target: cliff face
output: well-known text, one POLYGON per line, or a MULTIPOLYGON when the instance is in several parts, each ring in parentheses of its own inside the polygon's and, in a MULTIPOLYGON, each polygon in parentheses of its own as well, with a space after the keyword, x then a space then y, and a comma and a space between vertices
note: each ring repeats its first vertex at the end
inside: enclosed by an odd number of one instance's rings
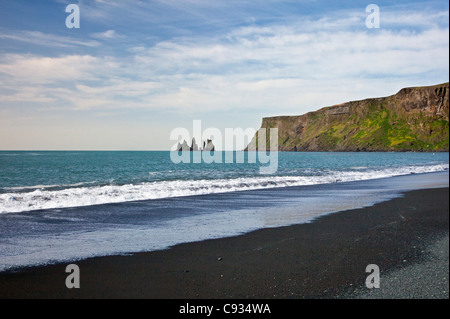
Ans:
MULTIPOLYGON (((407 88, 402 89, 396 94, 388 97, 349 102, 325 108, 299 116, 283 116, 263 118, 261 128, 278 128, 279 151, 449 151, 449 82, 435 86, 407 88)), ((254 150, 257 140, 255 135, 247 150, 254 150)))

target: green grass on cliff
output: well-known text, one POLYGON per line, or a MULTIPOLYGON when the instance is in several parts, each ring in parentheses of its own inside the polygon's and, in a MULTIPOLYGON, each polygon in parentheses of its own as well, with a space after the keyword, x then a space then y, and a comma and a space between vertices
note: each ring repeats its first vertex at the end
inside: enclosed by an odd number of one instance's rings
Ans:
POLYGON ((403 117, 393 111, 388 110, 387 108, 382 107, 376 109, 372 108, 365 118, 359 119, 354 115, 345 125, 334 126, 330 128, 333 138, 334 147, 345 149, 349 147, 354 147, 361 149, 402 151, 407 150, 431 150, 448 149, 449 145, 448 132, 449 132, 448 121, 442 120, 438 120, 418 114, 408 118, 403 117))
MULTIPOLYGON (((364 114, 352 114, 343 123, 342 118, 331 119, 323 114, 317 113, 309 115, 307 127, 300 136, 293 133, 294 118, 283 121, 284 128, 279 131, 279 141, 280 149, 287 150, 293 150, 295 146, 297 150, 310 149, 312 144, 317 148, 321 150, 350 151, 361 150, 384 151, 420 151, 449 150, 449 122, 443 119, 438 119, 419 113, 407 116, 398 113, 385 107, 384 103, 371 102, 364 114)), ((267 128, 276 126, 274 122, 268 121, 267 128)))

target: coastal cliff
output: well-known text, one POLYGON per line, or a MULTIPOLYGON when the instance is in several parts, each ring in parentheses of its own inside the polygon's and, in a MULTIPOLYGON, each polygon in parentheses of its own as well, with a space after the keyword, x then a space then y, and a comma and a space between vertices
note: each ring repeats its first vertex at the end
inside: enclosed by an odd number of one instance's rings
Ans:
MULTIPOLYGON (((298 116, 280 116, 263 118, 261 128, 278 128, 278 137, 279 151, 449 151, 449 82, 433 86, 404 88, 392 96, 354 101, 323 108, 317 111, 298 116)), ((256 150, 257 135, 255 135, 246 150, 256 150)), ((267 145, 271 144, 267 134, 267 145)))

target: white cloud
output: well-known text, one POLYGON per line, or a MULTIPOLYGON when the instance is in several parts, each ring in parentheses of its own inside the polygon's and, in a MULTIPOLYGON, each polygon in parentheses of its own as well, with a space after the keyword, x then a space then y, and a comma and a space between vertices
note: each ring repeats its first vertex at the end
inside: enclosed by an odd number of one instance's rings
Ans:
POLYGON ((96 73, 101 72, 101 66, 98 62, 102 59, 87 55, 71 55, 60 57, 45 57, 28 55, 11 54, 0 57, 0 75, 3 83, 13 83, 19 86, 27 85, 31 83, 36 84, 48 84, 67 81, 88 80, 96 77, 96 73))
POLYGON ((44 46, 69 48, 78 46, 87 47, 95 47, 99 45, 99 42, 92 40, 83 40, 71 37, 68 37, 51 34, 44 33, 37 31, 15 31, 17 32, 0 33, 0 39, 6 39, 18 41, 25 42, 35 45, 44 46))
POLYGON ((91 38, 92 37, 104 40, 108 40, 122 38, 125 36, 121 35, 120 35, 115 32, 115 30, 107 30, 107 31, 96 33, 91 34, 91 38))
MULTIPOLYGON (((415 85, 434 84, 414 81, 432 82, 435 75, 442 75, 442 70, 448 70, 449 45, 448 38, 449 34, 448 27, 436 27, 430 19, 419 14, 421 25, 430 26, 422 30, 408 31, 383 28, 375 31, 366 29, 361 13, 345 15, 341 15, 280 25, 241 27, 215 37, 186 37, 162 41, 151 47, 134 46, 126 57, 79 55, 67 55, 53 58, 30 55, 5 55, 0 58, 0 91, 3 87, 2 101, 28 101, 35 97, 37 102, 64 106, 76 110, 163 109, 183 113, 198 113, 228 110, 266 113, 275 108, 280 112, 299 114, 323 106, 348 100, 392 93, 403 85, 415 85), (39 94, 28 89, 33 85, 39 86, 39 94)), ((92 36, 105 39, 119 36, 113 29, 92 36)), ((398 12, 399 21, 408 19, 398 12)))
POLYGON ((104 94, 112 95, 128 97, 133 97, 145 95, 154 89, 159 87, 158 83, 154 82, 149 82, 131 81, 133 82, 125 81, 115 81, 111 85, 101 86, 92 87, 80 84, 75 85, 79 92, 93 96, 98 95, 106 95, 104 94))
POLYGON ((0 102, 6 103, 11 102, 21 102, 42 103, 52 103, 56 99, 49 96, 42 92, 39 88, 33 87, 22 87, 21 90, 13 94, 6 94, 0 95, 0 102))
POLYGON ((419 11, 416 10, 406 9, 400 12, 390 9, 383 10, 382 7, 380 14, 382 21, 382 27, 394 27, 394 26, 402 28, 410 27, 417 28, 436 28, 442 25, 448 25, 449 17, 449 11, 430 11, 425 8, 419 11))

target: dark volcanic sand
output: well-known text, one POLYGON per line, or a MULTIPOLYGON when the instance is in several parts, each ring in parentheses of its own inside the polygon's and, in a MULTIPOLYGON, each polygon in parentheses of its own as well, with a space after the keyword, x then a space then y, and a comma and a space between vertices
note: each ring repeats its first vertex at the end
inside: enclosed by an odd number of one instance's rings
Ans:
MULTIPOLYGON (((0 274, 0 298, 322 298, 351 297, 355 290, 365 289, 366 269, 367 264, 377 264, 381 271, 381 289, 383 289, 383 276, 428 260, 428 246, 447 235, 449 230, 449 211, 448 188, 413 191, 406 193, 404 197, 378 204, 372 207, 342 212, 325 216, 312 223, 271 229, 264 229, 240 236, 178 245, 168 250, 136 254, 129 256, 100 257, 77 262, 81 272, 81 288, 68 290, 65 285, 65 264, 25 269, 15 273, 5 272, 0 274)), ((424 285, 429 286, 435 278, 431 275, 420 278, 424 285)))

